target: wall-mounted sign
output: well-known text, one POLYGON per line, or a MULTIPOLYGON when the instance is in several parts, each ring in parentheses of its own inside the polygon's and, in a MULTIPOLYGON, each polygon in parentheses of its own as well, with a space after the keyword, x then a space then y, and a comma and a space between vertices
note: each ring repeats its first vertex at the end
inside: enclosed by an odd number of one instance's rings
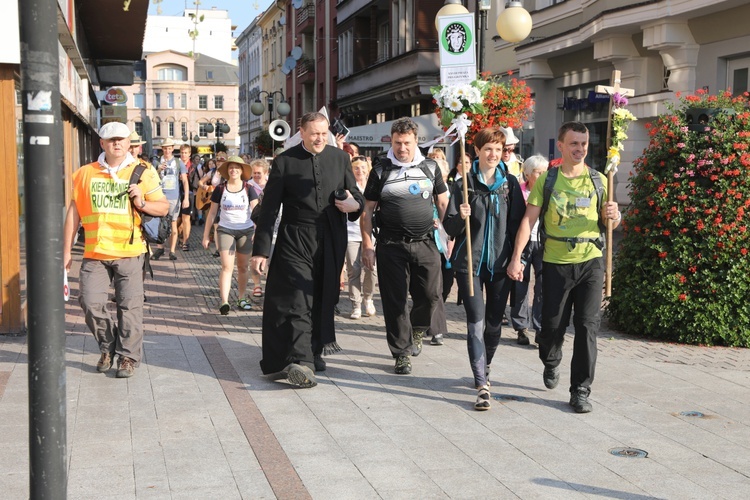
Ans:
POLYGON ((111 87, 106 93, 104 97, 104 101, 110 104, 125 104, 128 98, 126 92, 122 88, 116 87, 111 87))

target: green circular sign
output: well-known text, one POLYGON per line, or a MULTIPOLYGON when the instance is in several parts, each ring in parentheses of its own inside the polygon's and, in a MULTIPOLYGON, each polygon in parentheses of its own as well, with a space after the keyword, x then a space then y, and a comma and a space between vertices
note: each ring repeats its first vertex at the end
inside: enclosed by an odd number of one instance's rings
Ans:
POLYGON ((441 43, 445 51, 454 54, 461 55, 473 48, 472 31, 468 25, 462 22, 452 22, 446 26, 441 34, 441 43))

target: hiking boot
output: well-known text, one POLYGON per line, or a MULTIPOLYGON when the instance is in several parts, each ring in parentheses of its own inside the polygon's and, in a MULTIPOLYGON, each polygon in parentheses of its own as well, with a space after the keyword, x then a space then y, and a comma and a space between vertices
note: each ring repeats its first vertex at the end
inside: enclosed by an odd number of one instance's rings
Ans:
POLYGON ((134 376, 135 366, 135 361, 131 359, 126 357, 120 356, 118 364, 118 369, 116 373, 116 378, 128 378, 134 376))
POLYGON ((545 367, 543 374, 543 379, 545 387, 549 389, 554 389, 558 385, 560 377, 560 372, 559 367, 545 367))
POLYGON ((164 253, 164 249, 162 248, 158 248, 152 253, 151 258, 153 260, 159 260, 164 253))
POLYGON ((411 374, 411 364, 409 356, 398 356, 396 360, 395 367, 395 374, 411 374))
POLYGON ((106 372, 111 368, 113 363, 113 359, 111 354, 107 352, 108 353, 102 353, 100 358, 96 365, 96 368, 98 372, 102 373, 106 372))
POLYGON ((489 386, 483 386, 478 389, 477 399, 474 405, 474 409, 478 411, 485 411, 491 409, 490 397, 489 386))
POLYGON ((314 355, 314 366, 315 372, 322 372, 326 370, 326 363, 321 354, 318 354, 314 355))
POLYGON ((571 396, 569 404, 574 409, 576 413, 586 413, 590 412, 594 409, 588 399, 590 392, 588 388, 580 387, 571 391, 571 396))
POLYGON ((444 344, 444 338, 443 334, 435 334, 437 335, 433 335, 431 339, 430 344, 434 346, 439 346, 444 344))
POLYGON ((290 383, 290 384, 299 388, 311 388, 316 386, 317 382, 312 369, 304 365, 292 364, 288 368, 287 379, 290 383))
POLYGON ((415 357, 419 355, 422 351, 422 341, 425 333, 423 330, 415 329, 413 330, 412 339, 413 343, 412 350, 412 355, 415 357))
POLYGON ((517 344, 520 345, 530 345, 530 340, 527 334, 528 333, 527 329, 523 328, 525 329, 517 330, 517 344))
POLYGON ((376 309, 373 300, 369 300, 365 301, 365 316, 370 317, 371 317, 376 315, 376 309))

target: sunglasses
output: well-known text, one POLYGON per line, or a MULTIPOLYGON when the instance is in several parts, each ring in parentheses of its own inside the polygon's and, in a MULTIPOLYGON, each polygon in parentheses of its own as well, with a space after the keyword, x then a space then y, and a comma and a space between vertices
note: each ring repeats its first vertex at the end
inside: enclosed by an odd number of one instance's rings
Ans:
POLYGON ((503 152, 514 152, 515 147, 504 147, 503 150, 503 152))
POLYGON ((351 158, 351 161, 352 163, 356 161, 366 161, 366 157, 361 155, 357 156, 355 156, 351 158))

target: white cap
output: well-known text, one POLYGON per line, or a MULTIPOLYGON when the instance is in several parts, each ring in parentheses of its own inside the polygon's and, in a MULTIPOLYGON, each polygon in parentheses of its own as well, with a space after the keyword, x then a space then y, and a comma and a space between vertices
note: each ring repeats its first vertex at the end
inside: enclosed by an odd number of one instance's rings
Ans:
POLYGON ((118 122, 109 122, 102 126, 99 131, 99 137, 102 139, 123 138, 127 138, 130 136, 131 132, 128 127, 124 123, 118 122))
POLYGON ((520 142, 518 138, 514 135, 513 129, 509 127, 505 128, 504 127, 500 127, 498 128, 502 131, 506 138, 505 144, 508 145, 512 145, 516 144, 520 142))

